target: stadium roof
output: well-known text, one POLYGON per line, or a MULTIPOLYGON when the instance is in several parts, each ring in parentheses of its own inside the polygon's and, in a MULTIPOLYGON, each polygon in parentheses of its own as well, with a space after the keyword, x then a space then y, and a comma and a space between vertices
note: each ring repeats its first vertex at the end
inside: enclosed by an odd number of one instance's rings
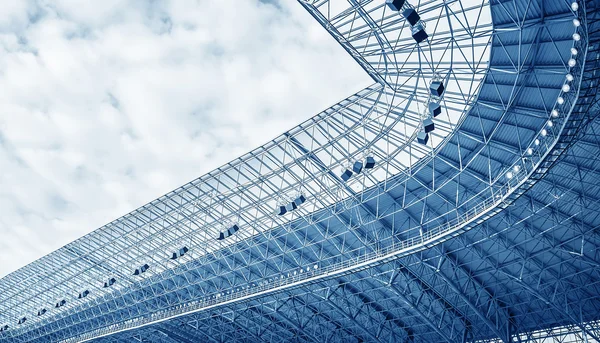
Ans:
POLYGON ((596 95, 598 63, 597 3, 545 0, 479 1, 367 1, 318 0, 298 2, 344 47, 374 80, 374 84, 336 104, 261 147, 112 222, 0 280, 0 328, 0 342, 122 342, 268 341, 351 342, 527 341, 544 337, 600 340, 596 323, 600 318, 599 252, 600 130, 596 95), (430 118, 436 128, 424 135, 430 118), (420 17, 411 23, 410 9, 420 17))

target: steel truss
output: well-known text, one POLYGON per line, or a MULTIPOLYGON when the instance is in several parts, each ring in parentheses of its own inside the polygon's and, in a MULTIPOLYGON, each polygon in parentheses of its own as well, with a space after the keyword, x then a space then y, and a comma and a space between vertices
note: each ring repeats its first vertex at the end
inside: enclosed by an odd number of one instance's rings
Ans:
POLYGON ((598 235, 600 224, 600 127, 596 94, 599 50, 596 3, 545 0, 493 1, 424 1, 411 3, 420 15, 430 39, 417 45, 403 16, 387 7, 384 1, 302 0, 298 1, 366 71, 376 82, 282 135, 271 142, 85 236, 0 280, 0 325, 9 324, 9 329, 0 333, 0 342, 90 341, 124 342, 269 341, 344 342, 571 341, 578 340, 599 341, 600 301, 598 235), (435 127, 427 146, 415 141, 431 98, 429 87, 432 80, 443 80, 447 90, 439 100, 444 113, 435 118, 435 127), (377 165, 343 181, 340 169, 373 156, 377 165), (284 215, 277 214, 277 208, 302 194, 307 200, 284 215), (240 227, 231 237, 217 239, 233 225, 240 227), (134 277, 133 270, 147 263, 150 269, 134 277), (66 299, 64 306, 52 308, 58 299, 66 299), (102 286, 112 277, 115 285, 102 286), (90 295, 77 299, 85 289, 90 295), (42 307, 49 312, 35 316, 42 307), (177 254, 183 246, 190 250, 177 254))

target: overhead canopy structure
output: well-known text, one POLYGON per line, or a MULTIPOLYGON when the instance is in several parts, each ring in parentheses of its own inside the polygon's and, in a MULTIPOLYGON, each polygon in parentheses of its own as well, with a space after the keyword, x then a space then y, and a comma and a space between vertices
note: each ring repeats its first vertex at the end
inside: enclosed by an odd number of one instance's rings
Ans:
POLYGON ((544 339, 562 341, 600 341, 600 126, 596 91, 600 72, 598 3, 594 1, 520 0, 461 1, 299 0, 301 4, 372 77, 374 83, 257 149, 116 220, 0 280, 0 342, 198 342, 293 342, 520 342, 544 339))

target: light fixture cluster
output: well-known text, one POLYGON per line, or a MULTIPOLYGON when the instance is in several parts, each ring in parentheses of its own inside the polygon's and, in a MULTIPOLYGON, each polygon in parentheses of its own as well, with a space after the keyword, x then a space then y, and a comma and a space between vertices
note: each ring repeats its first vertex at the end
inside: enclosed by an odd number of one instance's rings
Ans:
POLYGON ((184 246, 177 251, 172 253, 170 259, 174 260, 179 258, 180 257, 184 256, 189 250, 186 246, 184 246))
POLYGON ((441 100, 445 90, 444 80, 439 74, 434 74, 429 87, 429 91, 427 105, 424 112, 421 117, 421 127, 417 135, 417 140, 420 144, 427 145, 429 138, 429 133, 435 129, 435 125, 432 119, 436 117, 441 113, 441 100))
POLYGON ((62 299, 58 301, 55 304, 55 308, 58 308, 64 306, 66 304, 66 300, 64 299, 62 299))
POLYGON ((113 277, 109 278, 103 283, 103 288, 107 288, 114 285, 116 283, 116 279, 113 277))
POLYGON ((413 6, 405 0, 386 0, 386 5, 393 11, 402 12, 402 16, 406 19, 411 27, 411 33, 413 38, 418 44, 424 41, 429 37, 425 30, 425 23, 421 21, 421 17, 413 6))
MULTIPOLYGON (((442 95, 445 89, 443 79, 438 75, 434 75, 434 78, 429 86, 430 93, 426 108, 425 113, 421 114, 421 127, 417 135, 417 141, 425 146, 429 140, 429 133, 435 129, 435 125, 432 119, 442 113, 442 109, 440 104, 442 95)), ((412 37, 418 44, 426 40, 428 36, 425 30, 425 25, 415 7, 405 0, 386 0, 385 3, 392 11, 402 12, 402 15, 410 25, 412 37)), ((348 179, 353 174, 348 167, 349 174, 348 179)))
POLYGON ((358 175, 364 170, 369 170, 374 168, 376 163, 373 154, 368 150, 363 154, 363 158, 358 160, 353 161, 349 161, 346 165, 342 166, 341 171, 340 178, 346 183, 354 174, 358 175))
POLYGON ((234 223, 223 226, 227 228, 225 229, 223 229, 219 234, 219 238, 218 236, 217 240, 224 240, 224 239, 229 237, 236 233, 239 229, 239 225, 237 223, 234 223))
POLYGON ((150 267, 148 264, 145 264, 135 269, 133 275, 135 276, 140 275, 146 272, 150 267))
MULTIPOLYGON (((550 113, 550 117, 543 127, 539 132, 539 135, 534 140, 532 145, 525 150, 526 156, 532 156, 541 142, 551 131, 556 124, 552 121, 560 116, 560 107, 565 104, 566 95, 572 90, 572 83, 575 79, 571 70, 569 70, 561 87, 559 96, 557 97, 555 106, 550 113)), ((579 54, 578 46, 579 48, 582 37, 578 31, 582 21, 575 17, 572 21, 575 31, 572 36, 573 40, 573 45, 570 49, 570 57, 567 63, 569 69, 575 68, 577 65, 577 57, 579 54)), ((521 169, 521 165, 515 165, 513 168, 505 173, 505 177, 510 180, 510 179, 514 178, 521 169)), ((578 14, 579 5, 576 1, 571 3, 571 9, 577 17, 578 14)))
POLYGON ((79 299, 81 299, 87 297, 90 293, 90 291, 86 289, 86 290, 83 291, 79 293, 78 298, 79 299))
POLYGON ((277 211, 277 215, 281 216, 287 214, 285 213, 291 212, 297 209, 298 207, 306 202, 306 197, 302 192, 298 191, 296 195, 292 197, 283 197, 279 199, 277 204, 278 208, 277 211))

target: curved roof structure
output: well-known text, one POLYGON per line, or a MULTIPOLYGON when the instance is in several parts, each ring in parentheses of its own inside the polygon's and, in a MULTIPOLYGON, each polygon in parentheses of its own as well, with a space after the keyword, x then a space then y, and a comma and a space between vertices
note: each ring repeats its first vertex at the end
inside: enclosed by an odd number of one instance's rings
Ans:
POLYGON ((0 280, 0 342, 264 342, 445 342, 600 341, 600 156, 600 122, 596 91, 600 72, 598 3, 594 1, 520 0, 445 1, 357 0, 302 0, 298 1, 373 78, 374 84, 340 102, 261 147, 108 224, 0 280))

